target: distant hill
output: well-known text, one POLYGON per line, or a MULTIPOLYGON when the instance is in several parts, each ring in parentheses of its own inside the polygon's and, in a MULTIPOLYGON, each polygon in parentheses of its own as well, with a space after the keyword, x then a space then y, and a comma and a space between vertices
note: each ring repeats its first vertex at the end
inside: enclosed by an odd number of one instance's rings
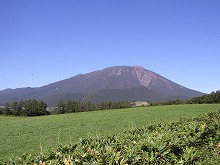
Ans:
POLYGON ((0 105, 4 105, 6 102, 17 101, 24 99, 28 99, 33 98, 38 99, 42 99, 47 102, 49 106, 53 106, 57 104, 61 100, 78 100, 95 102, 110 101, 135 101, 139 100, 150 101, 162 101, 176 99, 187 99, 199 96, 204 95, 204 93, 186 88, 163 77, 158 74, 148 70, 142 67, 136 66, 115 66, 85 74, 80 74, 70 78, 49 84, 41 87, 33 88, 27 88, 7 89, 0 91, 0 105))

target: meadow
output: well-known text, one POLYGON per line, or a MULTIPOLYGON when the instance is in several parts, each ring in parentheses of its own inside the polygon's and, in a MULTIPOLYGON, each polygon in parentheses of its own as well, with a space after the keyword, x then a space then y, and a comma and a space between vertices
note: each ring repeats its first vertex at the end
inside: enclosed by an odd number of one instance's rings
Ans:
POLYGON ((61 144, 74 144, 81 138, 85 138, 89 136, 94 136, 101 135, 105 136, 122 133, 133 128, 141 128, 150 124, 169 123, 177 121, 181 118, 192 118, 208 112, 220 109, 220 104, 190 104, 186 105, 180 105, 160 106, 144 107, 124 109, 114 110, 108 110, 89 112, 45 116, 35 117, 18 117, 0 116, 0 156, 0 163, 8 160, 12 157, 21 156, 26 153, 30 153, 34 155, 39 155, 39 153, 46 153, 48 149, 55 147, 61 144))

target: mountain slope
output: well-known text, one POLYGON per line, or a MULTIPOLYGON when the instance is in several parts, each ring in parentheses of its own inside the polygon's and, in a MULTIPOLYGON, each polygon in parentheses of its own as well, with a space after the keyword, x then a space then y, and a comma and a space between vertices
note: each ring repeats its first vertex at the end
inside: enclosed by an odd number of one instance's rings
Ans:
POLYGON ((135 88, 114 89, 105 89, 95 92, 89 94, 81 100, 85 101, 89 101, 97 103, 101 101, 110 101, 114 102, 121 101, 135 101, 139 100, 156 101, 161 101, 167 99, 168 101, 168 98, 166 98, 155 92, 144 87, 137 87, 135 88))
POLYGON ((136 66, 114 66, 116 67, 111 67, 85 74, 80 74, 70 78, 43 86, 36 88, 29 88, 7 89, 0 92, 0 105, 8 101, 18 100, 31 98, 42 99, 46 100, 50 105, 55 105, 53 104, 61 99, 67 100, 72 99, 77 100, 92 101, 96 102, 105 101, 145 100, 150 101, 158 101, 181 98, 182 99, 186 99, 197 96, 205 94, 200 92, 186 88, 167 79, 157 74, 142 67, 136 66))

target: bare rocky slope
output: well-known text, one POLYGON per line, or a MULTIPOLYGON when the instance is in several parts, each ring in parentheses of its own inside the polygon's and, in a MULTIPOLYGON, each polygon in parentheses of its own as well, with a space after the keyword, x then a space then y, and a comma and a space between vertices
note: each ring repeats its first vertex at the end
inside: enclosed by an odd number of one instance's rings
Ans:
POLYGON ((150 101, 160 101, 174 99, 189 99, 189 98, 203 95, 204 93, 186 88, 163 77, 158 74, 148 70, 142 67, 136 66, 115 66, 85 74, 80 74, 70 78, 40 87, 34 88, 29 88, 7 89, 0 91, 0 105, 5 104, 5 102, 18 101, 22 99, 27 99, 31 98, 42 99, 46 101, 50 106, 55 106, 60 99, 66 100, 70 99, 75 100, 90 101, 94 102, 111 101, 135 101, 139 100, 150 101))

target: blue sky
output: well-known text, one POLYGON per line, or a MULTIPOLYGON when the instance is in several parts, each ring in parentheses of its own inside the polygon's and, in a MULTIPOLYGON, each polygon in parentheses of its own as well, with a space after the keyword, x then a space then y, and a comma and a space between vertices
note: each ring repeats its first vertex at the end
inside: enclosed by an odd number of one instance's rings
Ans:
POLYGON ((165 77, 177 83, 189 88, 209 93, 220 89, 220 75, 219 77, 220 66, 220 0, 156 0, 63 0, 0 0, 0 57, 1 61, 0 68, 0 91, 6 88, 29 87, 37 87, 71 77, 81 73, 86 73, 111 66, 122 65, 140 65, 165 77))

